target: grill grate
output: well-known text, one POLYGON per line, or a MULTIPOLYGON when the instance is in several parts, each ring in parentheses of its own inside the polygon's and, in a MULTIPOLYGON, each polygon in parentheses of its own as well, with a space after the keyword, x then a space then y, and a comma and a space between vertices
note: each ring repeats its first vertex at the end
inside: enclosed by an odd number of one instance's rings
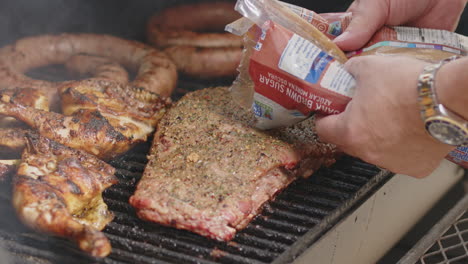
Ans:
MULTIPOLYGON (((138 219, 133 208, 127 202, 144 167, 143 156, 138 154, 147 151, 146 146, 133 153, 110 163, 118 168, 117 174, 121 182, 105 191, 104 199, 116 216, 104 231, 111 241, 113 248, 112 254, 105 259, 96 260, 84 255, 70 242, 59 238, 43 236, 28 229, 19 223, 10 204, 10 188, 8 184, 2 184, 2 196, 0 202, 0 212, 5 216, 0 221, 0 241, 7 250, 13 253, 11 257, 20 263, 59 263, 65 259, 68 263, 81 263, 85 260, 96 263, 244 263, 270 263, 290 248, 298 239, 323 221, 364 185, 365 181, 350 183, 338 179, 342 173, 333 173, 339 168, 348 168, 349 163, 363 167, 362 162, 346 157, 330 169, 323 169, 307 180, 298 180, 265 207, 261 215, 254 220, 249 226, 238 234, 233 241, 226 243, 211 240, 186 231, 161 226, 138 219)), ((367 175, 360 174, 357 178, 372 178, 371 174, 378 175, 379 169, 369 166, 366 170, 367 175)))
MULTIPOLYGON (((173 263, 256 263, 289 262, 305 248, 315 241, 322 234, 387 179, 391 177, 391 173, 383 173, 376 167, 346 156, 330 168, 323 168, 308 179, 300 179, 293 183, 273 201, 266 205, 262 213, 243 230, 238 233, 233 241, 226 243, 208 239, 187 231, 165 227, 138 219, 133 208, 129 205, 128 200, 143 172, 150 144, 141 144, 123 156, 109 162, 115 167, 119 182, 104 192, 104 200, 116 217, 104 230, 112 244, 113 251, 106 259, 94 259, 80 252, 74 244, 64 239, 39 234, 23 226, 16 217, 11 205, 11 188, 9 183, 0 184, 0 212, 4 217, 0 217, 0 246, 7 250, 13 263, 173 263)), ((178 99, 186 92, 207 87, 207 84, 188 81, 180 81, 174 99, 178 99)), ((42 69, 41 75, 33 76, 56 81, 57 70, 42 69)), ((218 83, 211 82, 210 86, 227 84, 225 80, 218 83)))

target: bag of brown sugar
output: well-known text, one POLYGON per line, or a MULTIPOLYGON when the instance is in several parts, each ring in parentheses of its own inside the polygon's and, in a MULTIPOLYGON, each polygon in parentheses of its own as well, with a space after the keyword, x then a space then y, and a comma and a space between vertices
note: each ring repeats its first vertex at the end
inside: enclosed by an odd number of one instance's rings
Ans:
MULTIPOLYGON (((306 9, 274 0, 237 0, 236 9, 245 17, 227 26, 229 32, 244 37, 244 51, 237 78, 232 87, 233 98, 245 107, 251 108, 257 119, 256 126, 261 129, 268 129, 281 126, 286 126, 303 120, 316 113, 324 115, 341 113, 353 96, 355 85, 353 77, 343 69, 342 65, 349 57, 375 54, 387 56, 401 55, 413 57, 432 62, 456 55, 465 57, 468 49, 468 38, 449 31, 406 27, 382 27, 363 48, 345 55, 331 40, 343 32, 351 19, 351 13, 318 14, 306 9)), ((468 168, 468 149, 460 146, 446 158, 468 168)))
POLYGON ((240 12, 246 19, 230 24, 226 30, 238 35, 243 35, 245 48, 242 61, 239 67, 239 74, 232 88, 233 98, 243 106, 251 108, 257 118, 256 126, 261 129, 266 129, 293 124, 305 119, 314 113, 333 114, 343 111, 346 105, 351 99, 354 89, 354 80, 351 75, 344 70, 342 65, 347 59, 345 54, 330 40, 341 33, 342 29, 349 23, 349 14, 329 14, 328 17, 332 22, 310 10, 273 0, 239 0, 236 5, 236 10, 240 12))

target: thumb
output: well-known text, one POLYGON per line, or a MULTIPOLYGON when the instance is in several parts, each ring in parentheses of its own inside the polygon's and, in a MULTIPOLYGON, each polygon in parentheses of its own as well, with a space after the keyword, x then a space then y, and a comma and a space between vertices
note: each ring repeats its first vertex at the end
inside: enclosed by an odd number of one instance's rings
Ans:
POLYGON ((342 146, 345 139, 346 130, 345 127, 345 123, 343 119, 344 114, 342 112, 341 114, 325 116, 326 117, 316 117, 315 123, 316 127, 316 131, 321 141, 334 144, 338 146, 342 146))
POLYGON ((367 0, 357 0, 349 7, 348 12, 352 12, 352 19, 346 30, 333 41, 343 50, 346 51, 353 51, 361 48, 370 40, 374 33, 384 25, 386 21, 389 7, 384 3, 387 1, 367 0))

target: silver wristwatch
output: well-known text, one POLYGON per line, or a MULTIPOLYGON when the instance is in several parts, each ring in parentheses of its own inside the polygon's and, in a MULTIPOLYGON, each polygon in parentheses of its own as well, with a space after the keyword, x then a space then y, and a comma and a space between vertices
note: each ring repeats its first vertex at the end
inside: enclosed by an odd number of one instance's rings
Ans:
POLYGON ((440 67, 446 63, 457 58, 455 56, 447 59, 443 60, 436 64, 426 66, 420 75, 418 81, 418 100, 422 119, 425 125, 427 132, 433 137, 441 142, 449 145, 458 146, 463 145, 468 143, 468 122, 462 117, 451 111, 438 102, 435 87, 435 76, 440 67))

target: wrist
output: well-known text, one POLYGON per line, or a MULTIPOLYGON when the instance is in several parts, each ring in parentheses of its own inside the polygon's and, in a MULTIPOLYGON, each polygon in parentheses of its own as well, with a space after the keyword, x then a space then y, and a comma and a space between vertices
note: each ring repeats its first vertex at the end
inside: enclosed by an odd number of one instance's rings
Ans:
MULTIPOLYGON (((441 102, 440 97, 439 90, 447 90, 448 85, 444 87, 444 81, 448 81, 451 79, 445 78, 441 81, 437 76, 441 68, 442 68, 452 61, 453 63, 453 58, 449 58, 438 63, 426 66, 423 71, 419 76, 418 83, 418 99, 421 112, 421 116, 424 122, 427 132, 433 137, 443 143, 454 146, 462 145, 467 143, 468 135, 468 123, 464 117, 456 113, 441 102)), ((464 87, 462 85, 456 88, 457 90, 464 87)), ((446 73, 443 77, 447 77, 446 73)))
POLYGON ((466 96, 468 89, 468 76, 466 72, 468 61, 467 59, 460 59, 448 63, 445 65, 438 71, 436 79, 436 87, 438 99, 440 103, 450 110, 466 120, 468 120, 468 109, 466 106, 468 97, 466 96))

